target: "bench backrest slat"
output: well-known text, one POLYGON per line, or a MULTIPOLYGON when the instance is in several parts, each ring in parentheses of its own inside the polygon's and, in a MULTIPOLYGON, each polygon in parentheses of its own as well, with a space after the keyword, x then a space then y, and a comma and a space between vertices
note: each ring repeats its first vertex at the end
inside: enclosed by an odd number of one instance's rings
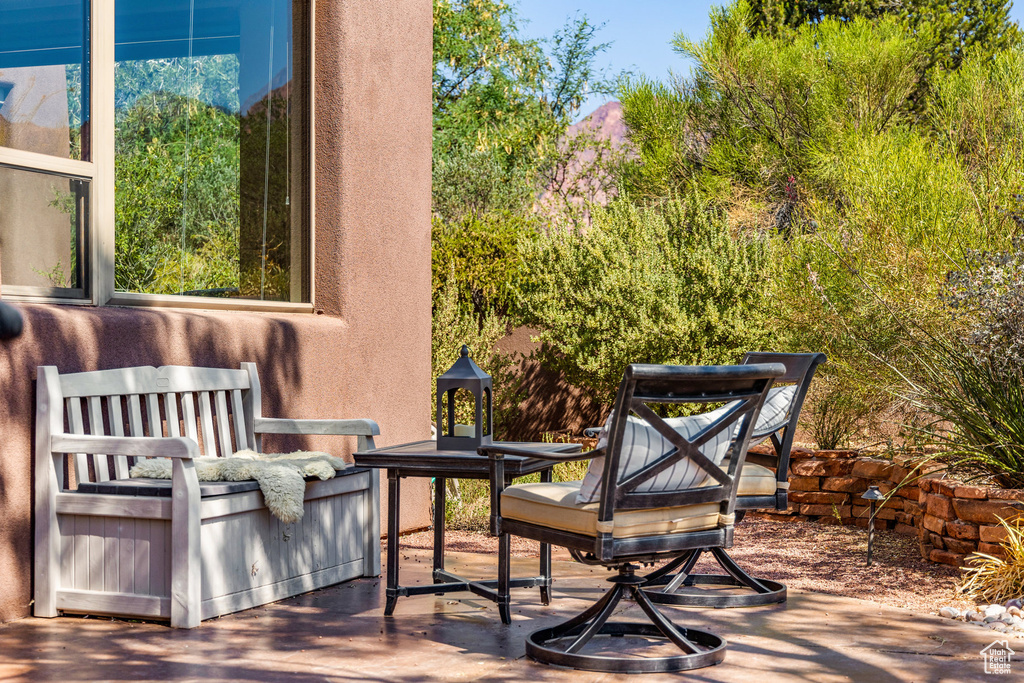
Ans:
MULTIPOLYGON (((92 396, 87 399, 88 406, 89 426, 89 433, 95 435, 105 435, 101 397, 97 396, 92 396)), ((110 475, 108 465, 108 459, 106 455, 93 455, 93 464, 96 481, 101 482, 110 480, 110 475)))
POLYGON ((227 405, 225 394, 222 390, 215 392, 216 416, 216 422, 218 435, 219 447, 221 453, 229 454, 233 453, 227 405))
POLYGON ((213 417, 209 391, 199 392, 200 424, 202 432, 202 440, 200 444, 202 455, 208 455, 214 453, 216 448, 213 425, 213 417))
POLYGON ((189 391, 181 395, 181 400, 185 431, 185 436, 199 443, 196 422, 196 416, 194 399, 194 395, 189 391))
MULTIPOLYGON (((76 398, 65 398, 68 421, 68 428, 70 433, 77 434, 84 434, 84 425, 80 399, 76 398)), ((75 476, 77 482, 89 481, 88 458, 87 454, 77 453, 73 456, 75 476)))
POLYGON ((178 413, 177 402, 177 395, 173 393, 168 393, 163 395, 167 430, 167 436, 172 436, 174 437, 181 436, 181 426, 178 413))
POLYGON ((146 402, 145 400, 146 412, 145 423, 148 427, 146 434, 150 436, 157 437, 164 436, 158 397, 156 393, 145 394, 146 402))
MULTIPOLYGON (((109 420, 111 435, 116 436, 124 436, 124 420, 122 410, 122 396, 107 396, 107 411, 109 420)), ((125 456, 113 456, 115 476, 116 479, 123 479, 128 478, 128 458, 125 456)))
MULTIPOLYGON (((117 436, 184 436, 198 442, 202 456, 228 456, 239 450, 256 447, 251 434, 253 420, 245 411, 252 410, 250 372, 246 369, 197 368, 177 366, 141 367, 47 376, 47 381, 59 387, 64 415, 61 419, 69 433, 117 436)), ((133 458, 122 456, 69 454, 76 482, 97 481, 127 478, 133 458)))
POLYGON ((236 451, 252 448, 252 445, 247 443, 246 432, 246 426, 244 418, 244 411, 242 399, 242 391, 237 389, 231 391, 231 403, 236 447, 236 451))
POLYGON ((130 436, 144 436, 140 395, 133 394, 128 397, 129 421, 129 426, 130 436))

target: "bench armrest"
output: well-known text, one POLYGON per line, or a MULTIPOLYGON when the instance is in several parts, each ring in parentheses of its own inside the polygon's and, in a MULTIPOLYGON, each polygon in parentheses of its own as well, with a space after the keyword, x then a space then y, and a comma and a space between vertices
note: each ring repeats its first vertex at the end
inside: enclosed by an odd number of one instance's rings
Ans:
POLYGON ((254 432, 260 434, 332 435, 376 436, 380 434, 380 429, 375 421, 368 419, 299 419, 267 418, 261 417, 254 420, 254 432))
POLYGON ((71 434, 62 433, 51 436, 50 447, 52 453, 75 453, 178 458, 191 459, 199 456, 198 443, 186 437, 127 437, 71 434))

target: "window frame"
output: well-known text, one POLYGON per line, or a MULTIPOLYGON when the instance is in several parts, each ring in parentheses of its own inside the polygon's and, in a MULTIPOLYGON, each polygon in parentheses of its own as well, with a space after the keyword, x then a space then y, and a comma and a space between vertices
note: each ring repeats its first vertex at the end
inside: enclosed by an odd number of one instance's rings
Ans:
POLYGON ((316 116, 316 51, 315 30, 316 0, 291 0, 308 6, 308 61, 306 91, 308 95, 308 214, 307 219, 308 269, 305 274, 310 302, 298 302, 116 292, 114 268, 115 227, 115 92, 114 81, 115 59, 115 0, 90 0, 90 126, 92 158, 88 161, 63 158, 0 146, 0 167, 68 176, 90 182, 88 218, 81 241, 84 245, 81 256, 85 261, 84 297, 78 298, 58 295, 55 288, 24 286, 5 284, 2 288, 4 298, 11 301, 70 305, 152 307, 300 313, 312 313, 315 298, 316 116))

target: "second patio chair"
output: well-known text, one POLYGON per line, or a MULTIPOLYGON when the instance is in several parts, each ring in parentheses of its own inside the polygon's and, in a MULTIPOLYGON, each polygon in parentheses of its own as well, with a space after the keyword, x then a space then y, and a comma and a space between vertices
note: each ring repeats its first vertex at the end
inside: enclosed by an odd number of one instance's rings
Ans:
POLYGON ((491 458, 492 532, 499 536, 499 593, 508 598, 511 534, 562 546, 616 571, 609 590, 587 610, 557 626, 538 630, 527 636, 526 653, 537 661, 587 670, 627 673, 680 671, 717 664, 725 658, 725 641, 712 633, 674 625, 640 590, 645 579, 636 575, 637 565, 674 557, 697 548, 728 547, 732 543, 736 490, 752 428, 773 379, 784 374, 785 366, 775 363, 738 366, 679 366, 629 365, 614 401, 607 446, 584 454, 541 456, 561 461, 594 458, 584 482, 533 483, 505 487, 503 456, 520 453, 503 445, 484 446, 478 451, 491 458), (651 405, 729 403, 727 409, 681 418, 659 418, 651 405), (621 622, 608 619, 623 596, 635 600, 647 617, 649 622, 621 622), (647 646, 666 640, 675 646, 673 654, 651 653, 647 646), (623 653, 625 635, 641 644, 633 657, 623 653))
MULTIPOLYGON (((773 445, 774 454, 749 453, 739 483, 736 506, 738 523, 747 510, 774 508, 784 512, 788 506, 788 479, 790 454, 800 412, 816 368, 827 360, 822 353, 784 353, 750 352, 743 358, 743 364, 774 362, 784 364, 786 373, 776 380, 765 402, 751 436, 751 445, 767 440, 773 445)), ((693 549, 648 575, 645 591, 652 601, 665 604, 722 608, 755 606, 783 602, 787 597, 787 587, 780 582, 751 576, 738 565, 722 547, 693 549), (722 574, 692 574, 700 555, 709 552, 726 573, 722 574)))

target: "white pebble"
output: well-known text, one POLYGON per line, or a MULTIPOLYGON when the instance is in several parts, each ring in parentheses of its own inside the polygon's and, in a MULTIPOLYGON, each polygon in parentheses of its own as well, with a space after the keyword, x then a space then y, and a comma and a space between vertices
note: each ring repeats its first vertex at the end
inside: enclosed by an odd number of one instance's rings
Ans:
POLYGON ((980 622, 986 617, 983 613, 976 611, 971 610, 967 614, 967 620, 974 622, 980 622))
POLYGON ((1005 606, 993 604, 988 606, 984 609, 984 613, 986 617, 995 616, 999 616, 1004 613, 1006 610, 1005 606))
POLYGON ((944 617, 949 618, 956 619, 960 617, 961 615, 960 611, 956 608, 947 606, 948 607, 943 607, 939 610, 939 614, 944 617))

